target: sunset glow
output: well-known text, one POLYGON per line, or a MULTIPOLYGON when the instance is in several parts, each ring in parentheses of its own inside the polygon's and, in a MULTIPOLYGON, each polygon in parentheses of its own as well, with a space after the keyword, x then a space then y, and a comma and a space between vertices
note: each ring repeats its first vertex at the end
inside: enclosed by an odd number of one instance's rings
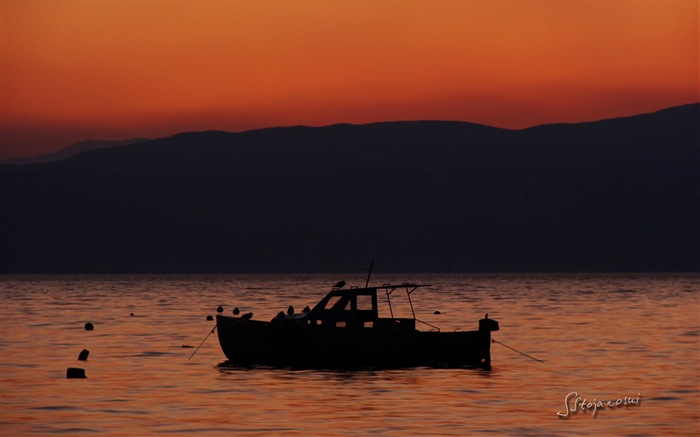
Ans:
POLYGON ((2 140, 0 158, 43 154, 85 139, 119 139, 166 136, 185 131, 214 129, 232 131, 297 124, 318 125, 413 119, 463 120, 508 128, 521 128, 548 122, 575 122, 642 113, 699 100, 699 4, 697 0, 575 1, 262 1, 132 1, 2 0, 2 140))

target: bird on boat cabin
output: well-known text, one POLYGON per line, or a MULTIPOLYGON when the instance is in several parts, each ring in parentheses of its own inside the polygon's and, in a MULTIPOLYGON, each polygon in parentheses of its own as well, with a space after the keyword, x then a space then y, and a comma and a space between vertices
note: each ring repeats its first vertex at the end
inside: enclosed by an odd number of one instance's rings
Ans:
POLYGON ((240 313, 240 311, 238 307, 235 307, 232 312, 234 316, 238 316, 240 313))
POLYGON ((289 315, 293 315, 294 313, 294 309, 292 305, 289 305, 288 309, 287 310, 287 314, 289 315))
POLYGON ((242 315, 241 318, 245 320, 250 320, 252 318, 253 314, 252 312, 249 312, 242 315))
POLYGON ((216 309, 217 313, 221 313, 223 312, 223 308, 220 304, 216 309))
POLYGON ((334 285, 334 288, 341 288, 347 283, 343 280, 342 280, 338 282, 334 285))
POLYGON ((309 306, 305 306, 303 310, 301 311, 304 313, 306 313, 310 311, 310 307, 309 306))

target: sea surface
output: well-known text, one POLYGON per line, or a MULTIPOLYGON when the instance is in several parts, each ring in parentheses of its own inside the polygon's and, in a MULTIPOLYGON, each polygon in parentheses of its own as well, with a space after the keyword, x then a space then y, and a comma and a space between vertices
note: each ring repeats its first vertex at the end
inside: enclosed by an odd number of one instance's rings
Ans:
MULTIPOLYGON (((205 320, 221 304, 228 315, 235 306, 265 321, 291 304, 300 309, 321 299, 335 282, 344 278, 351 285, 365 285, 363 275, 287 275, 147 276, 0 276, 0 433, 3 437, 33 435, 252 435, 342 436, 347 435, 418 435, 559 436, 579 435, 654 436, 700 436, 700 274, 375 275, 371 284, 413 282, 433 285, 412 293, 417 318, 448 330, 474 330, 485 313, 500 323, 501 330, 493 333, 492 370, 424 368, 342 371, 322 371, 230 366, 219 347, 213 321, 205 320), (66 379, 68 367, 85 368, 87 379, 66 379), (87 362, 77 360, 82 349, 90 350, 87 362), (94 325, 92 332, 83 328, 88 321, 94 325)), ((391 296, 396 316, 410 315, 410 308, 400 294, 391 296)))

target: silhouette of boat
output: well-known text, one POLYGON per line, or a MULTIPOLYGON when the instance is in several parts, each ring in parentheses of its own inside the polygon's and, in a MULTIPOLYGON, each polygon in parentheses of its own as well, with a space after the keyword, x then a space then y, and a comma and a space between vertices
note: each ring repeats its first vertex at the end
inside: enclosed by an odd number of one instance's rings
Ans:
POLYGON ((434 326, 416 319, 410 293, 429 284, 404 283, 399 285, 384 285, 371 287, 342 289, 335 287, 310 310, 295 315, 292 307, 285 313, 281 312, 269 322, 217 314, 217 326, 220 345, 231 365, 264 365, 278 367, 322 368, 385 368, 427 366, 432 367, 465 367, 490 368, 491 332, 499 329, 498 322, 486 316, 480 320, 478 330, 445 332, 434 326), (390 294, 398 290, 405 290, 413 314, 413 318, 395 318, 391 306, 390 294), (378 295, 381 291, 385 293, 391 317, 381 318, 378 312, 378 295), (428 330, 416 330, 416 322, 427 325, 428 330))

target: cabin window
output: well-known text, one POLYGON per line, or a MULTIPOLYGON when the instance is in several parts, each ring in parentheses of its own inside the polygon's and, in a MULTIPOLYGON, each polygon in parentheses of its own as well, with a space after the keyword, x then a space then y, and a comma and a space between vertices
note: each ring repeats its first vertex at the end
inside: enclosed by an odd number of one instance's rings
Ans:
POLYGON ((328 301, 325 306, 325 309, 328 310, 332 308, 339 300, 341 296, 332 296, 328 301))
POLYGON ((362 311, 370 311, 373 309, 372 300, 372 295, 357 295, 357 310, 362 311))
POLYGON ((335 326, 337 328, 345 328, 347 326, 345 321, 336 321, 335 326))
POLYGON ((324 310, 338 311, 342 311, 346 310, 350 301, 347 296, 332 296, 329 300, 325 306, 324 310))

